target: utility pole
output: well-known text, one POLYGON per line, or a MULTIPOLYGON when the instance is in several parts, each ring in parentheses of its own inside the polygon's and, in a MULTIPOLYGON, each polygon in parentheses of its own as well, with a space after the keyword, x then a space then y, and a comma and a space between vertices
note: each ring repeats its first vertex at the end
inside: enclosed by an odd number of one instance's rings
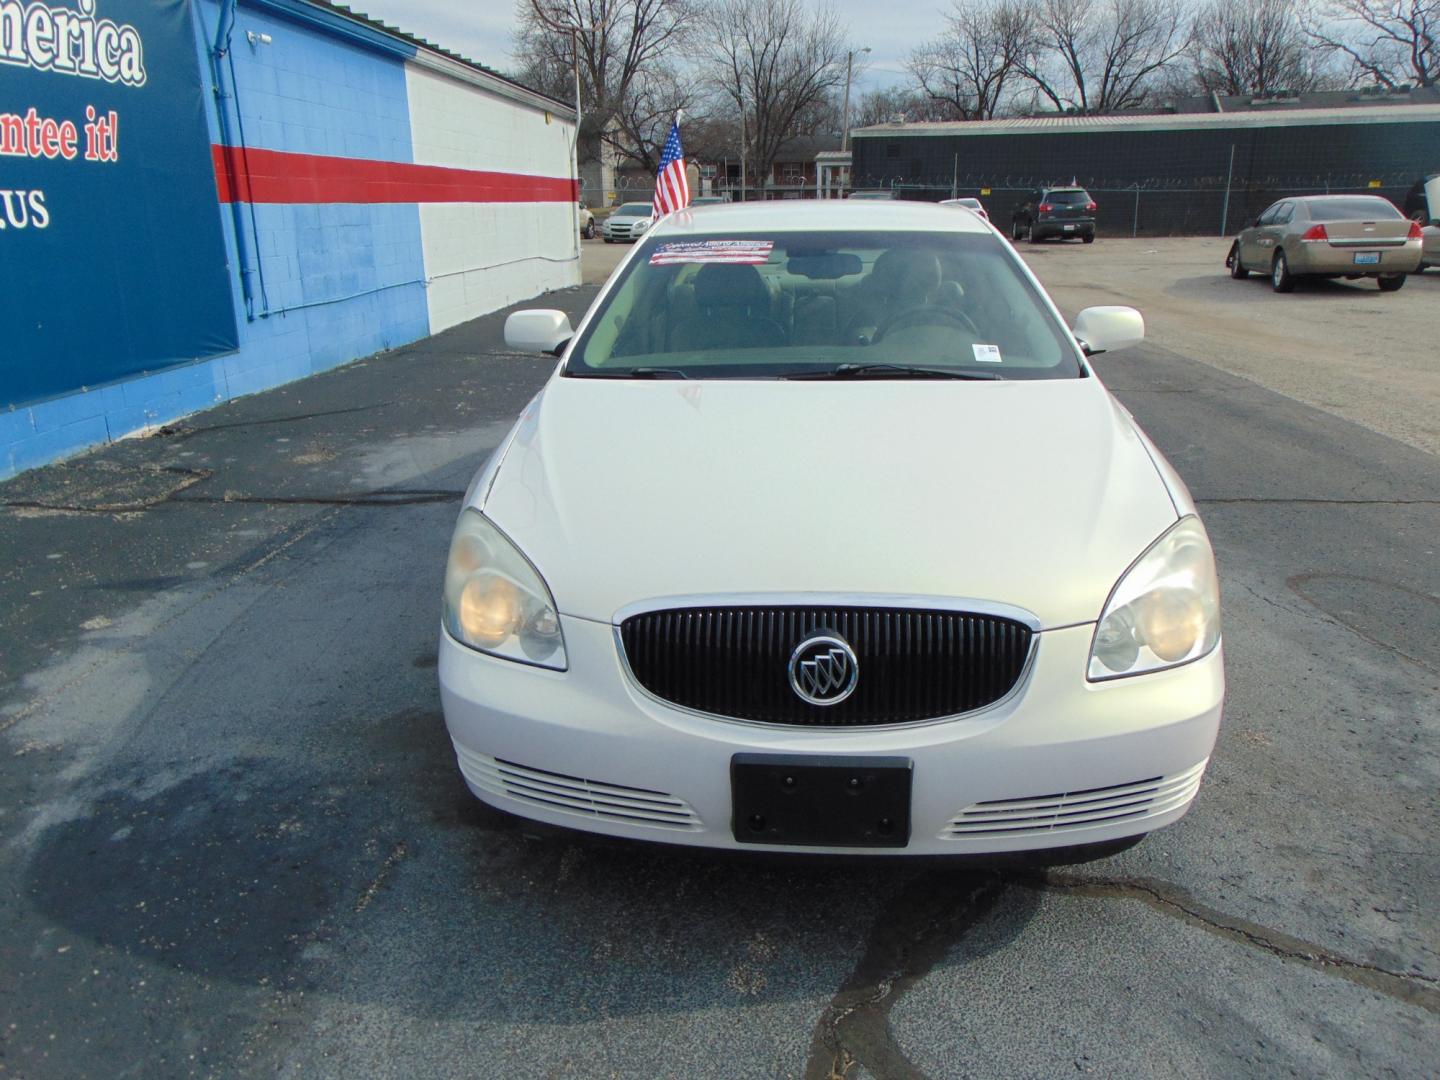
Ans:
MULTIPOLYGON (((847 63, 843 110, 842 111, 842 151, 848 150, 848 143, 850 120, 850 97, 853 69, 853 59, 856 54, 856 50, 852 50, 847 53, 847 63)), ((867 46, 857 51, 866 54, 872 52, 871 48, 867 46)))
POLYGON ((743 92, 739 97, 741 129, 740 158, 741 178, 741 203, 748 200, 747 176, 747 146, 748 138, 745 115, 743 92))
POLYGON ((579 229, 579 192, 581 184, 578 165, 578 142, 582 117, 581 104, 581 79, 579 65, 578 44, 580 32, 593 33, 603 29, 604 23, 585 25, 578 22, 571 24, 558 23, 546 14, 539 0, 531 0, 532 11, 543 24, 556 32, 569 34, 572 47, 572 62, 574 78, 575 110, 574 137, 572 141, 572 180, 574 184, 574 197, 571 201, 572 221, 572 233, 578 259, 580 252, 579 229))

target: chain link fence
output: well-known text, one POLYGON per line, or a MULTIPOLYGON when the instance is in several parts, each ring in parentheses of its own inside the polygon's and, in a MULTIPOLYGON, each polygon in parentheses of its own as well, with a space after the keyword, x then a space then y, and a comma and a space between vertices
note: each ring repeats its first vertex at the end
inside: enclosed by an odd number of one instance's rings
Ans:
MULTIPOLYGON (((1420 197, 1419 174, 1392 170, 1377 174, 1357 171, 1239 177, 1235 174, 1181 177, 1157 175, 1134 179, 1116 175, 994 174, 953 171, 949 174, 922 177, 868 174, 854 177, 851 191, 889 191, 896 199, 935 202, 954 197, 977 197, 998 227, 1007 230, 1013 210, 1036 188, 1074 183, 1086 189, 1098 203, 1097 220, 1101 234, 1113 236, 1232 235, 1249 224, 1272 203, 1284 197, 1323 194, 1362 194, 1383 196, 1409 216, 1420 197)), ((612 206, 625 202, 651 202, 654 184, 633 180, 615 188, 612 206)), ((815 198, 815 185, 811 183, 800 186, 778 185, 765 191, 751 187, 749 198, 815 198)), ((738 200, 739 191, 718 192, 738 200)))

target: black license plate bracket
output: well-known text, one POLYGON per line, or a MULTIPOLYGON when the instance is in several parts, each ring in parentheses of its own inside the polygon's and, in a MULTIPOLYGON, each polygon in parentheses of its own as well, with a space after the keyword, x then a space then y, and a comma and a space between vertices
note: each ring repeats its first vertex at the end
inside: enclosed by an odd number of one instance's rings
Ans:
POLYGON ((735 754, 731 761, 732 807, 732 832, 737 842, 748 844, 872 848, 906 847, 909 839, 913 762, 904 757, 735 754))

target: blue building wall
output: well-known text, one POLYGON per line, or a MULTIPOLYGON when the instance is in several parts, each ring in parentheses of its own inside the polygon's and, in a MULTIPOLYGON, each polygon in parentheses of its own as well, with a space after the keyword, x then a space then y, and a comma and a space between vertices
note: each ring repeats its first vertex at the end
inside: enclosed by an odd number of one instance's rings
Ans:
MULTIPOLYGON (((241 227, 248 254, 260 271, 252 276, 252 319, 241 316, 239 353, 221 360, 229 396, 251 393, 325 370, 354 358, 419 339, 429 333, 418 207, 413 204, 270 204, 240 205, 241 227)), ((231 101, 231 138, 256 149, 402 162, 413 161, 404 63, 242 4, 230 40, 236 95, 231 101), (250 45, 246 33, 269 36, 270 43, 250 45), (239 124, 232 105, 238 101, 239 124)), ((197 46, 204 54, 213 38, 220 13, 218 0, 198 0, 197 46)), ((221 205, 231 265, 238 268, 239 256, 230 207, 221 205)), ((238 271, 234 276, 237 312, 246 312, 238 271)), ((212 144, 223 142, 215 110, 210 115, 212 144)), ((203 76, 213 93, 213 75, 207 63, 203 76)), ((230 63, 222 71, 229 93, 230 63)))
MULTIPOLYGON (((381 350, 416 340, 429 333, 418 206, 411 204, 241 204, 239 218, 252 286, 248 312, 240 277, 241 258, 231 206, 217 202, 213 211, 221 217, 238 321, 239 350, 226 355, 0 413, 0 478, 239 396, 279 385, 381 350)), ((413 161, 404 61, 242 3, 231 36, 230 62, 221 69, 228 96, 233 62, 235 94, 224 99, 234 142, 243 124, 245 145, 258 149, 403 162, 413 161)), ((209 50, 221 12, 218 0, 194 0, 195 37, 208 104, 215 101, 209 50)), ((207 111, 211 144, 223 143, 214 104, 207 111)))

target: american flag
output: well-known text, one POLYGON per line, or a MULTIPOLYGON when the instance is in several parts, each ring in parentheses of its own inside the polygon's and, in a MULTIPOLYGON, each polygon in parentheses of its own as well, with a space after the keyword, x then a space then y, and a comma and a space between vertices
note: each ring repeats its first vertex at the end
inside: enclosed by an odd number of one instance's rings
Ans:
POLYGON ((690 195, 685 162, 677 119, 673 124, 663 149, 657 172, 652 217, 656 219, 690 205, 690 195))

